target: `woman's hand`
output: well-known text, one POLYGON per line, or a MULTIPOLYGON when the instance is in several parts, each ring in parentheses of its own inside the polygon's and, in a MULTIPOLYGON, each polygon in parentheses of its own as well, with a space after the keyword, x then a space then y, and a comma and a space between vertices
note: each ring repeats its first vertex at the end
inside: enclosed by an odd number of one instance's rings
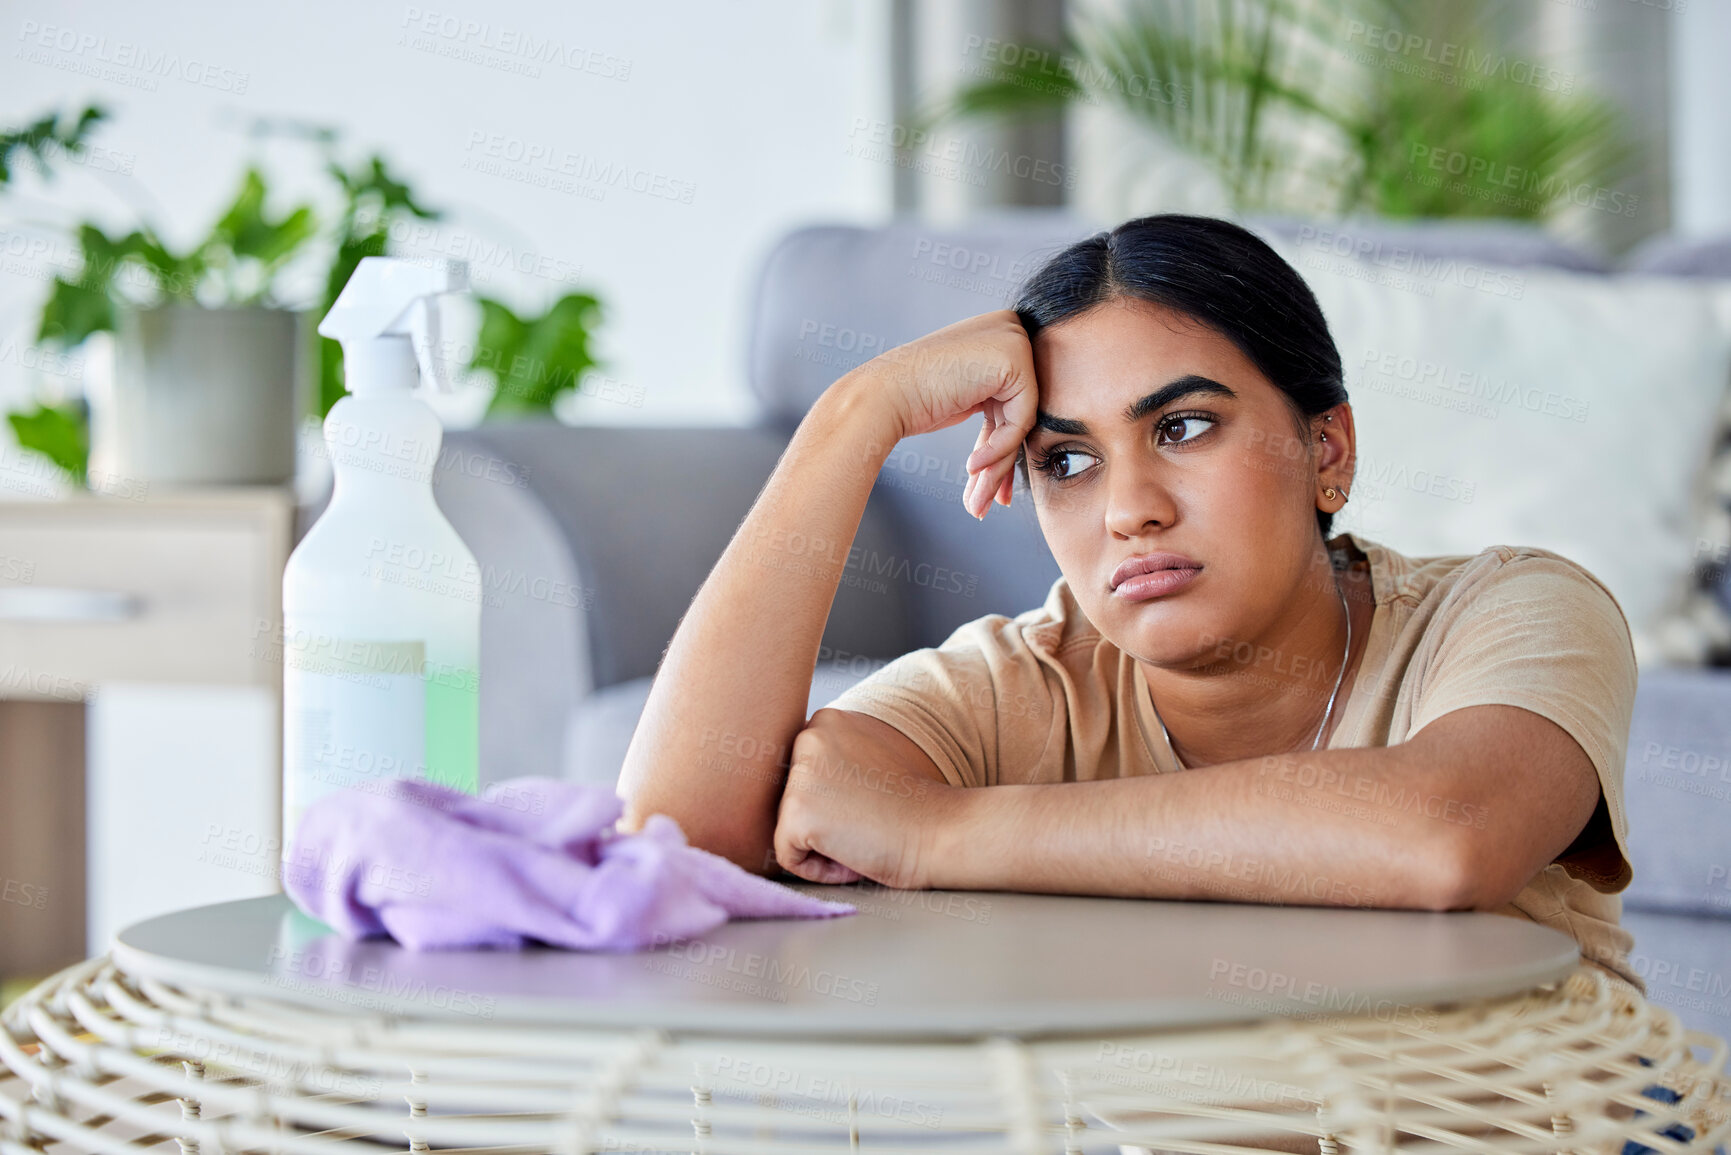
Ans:
POLYGON ((850 372, 836 384, 845 389, 859 389, 892 410, 899 439, 953 426, 976 413, 983 414, 982 430, 965 466, 970 477, 963 494, 963 505, 977 518, 983 518, 992 499, 1009 506, 1017 451, 1034 424, 1038 402, 1031 344, 1015 311, 1006 309, 976 315, 888 351, 850 372))
POLYGON ((954 792, 965 789, 892 768, 864 765, 796 740, 792 763, 781 798, 774 838, 774 857, 783 868, 809 881, 837 885, 865 878, 897 889, 923 889, 930 885, 936 831, 952 819, 954 792))

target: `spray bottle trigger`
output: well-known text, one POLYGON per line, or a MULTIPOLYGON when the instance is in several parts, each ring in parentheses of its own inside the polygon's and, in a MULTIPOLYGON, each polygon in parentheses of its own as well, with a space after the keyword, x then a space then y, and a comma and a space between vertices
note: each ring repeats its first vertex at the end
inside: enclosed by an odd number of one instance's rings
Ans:
POLYGON ((439 311, 434 298, 421 298, 414 302, 407 319, 410 339, 419 369, 421 381, 443 393, 454 392, 454 387, 442 353, 440 335, 439 311))
POLYGON ((441 295, 465 291, 468 287, 467 264, 459 261, 441 262, 433 294, 421 296, 414 301, 404 319, 423 382, 443 393, 454 393, 455 386, 445 357, 441 339, 440 300, 441 295))

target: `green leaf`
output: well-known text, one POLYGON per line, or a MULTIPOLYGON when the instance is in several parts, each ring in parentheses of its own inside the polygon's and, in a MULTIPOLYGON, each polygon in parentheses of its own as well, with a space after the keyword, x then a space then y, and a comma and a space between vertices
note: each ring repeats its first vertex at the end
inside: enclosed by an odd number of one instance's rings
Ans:
POLYGON ((313 235, 315 223, 311 208, 303 204, 274 222, 265 212, 266 187, 261 172, 251 167, 244 177, 241 189, 232 205, 213 229, 213 236, 220 237, 234 256, 255 259, 272 266, 288 256, 313 235))
POLYGON ((1560 95, 1494 75, 1457 87, 1419 84, 1399 73, 1383 79, 1382 103, 1389 113, 1365 139, 1367 198, 1382 214, 1393 217, 1438 216, 1543 220, 1568 201, 1571 190, 1584 186, 1593 191, 1606 189, 1620 174, 1630 154, 1615 111, 1601 99, 1587 94, 1560 95), (1434 158, 1445 162, 1440 168, 1428 163, 1434 158))
POLYGON ((316 223, 311 207, 301 204, 275 220, 266 211, 268 193, 264 177, 256 167, 249 167, 233 202, 197 249, 182 260, 177 282, 185 286, 189 297, 207 271, 218 270, 226 275, 225 291, 231 300, 247 305, 267 296, 277 269, 315 236, 316 223))
POLYGON ((114 331, 115 315, 112 302, 105 289, 93 289, 82 283, 72 283, 56 276, 48 300, 44 304, 36 338, 36 342, 68 349, 78 346, 91 334, 98 331, 114 331))
POLYGON ((427 209, 414 201, 412 192, 407 184, 390 175, 381 156, 375 154, 369 159, 366 174, 355 186, 357 195, 376 194, 381 198, 383 212, 405 211, 423 219, 436 219, 440 214, 435 210, 427 209))
POLYGON ((5 187, 10 181, 14 154, 20 152, 31 157, 43 179, 51 179, 53 174, 49 161, 50 152, 56 147, 70 155, 77 156, 83 152, 89 132, 108 115, 100 106, 91 105, 84 108, 73 123, 63 126, 61 113, 52 112, 19 129, 0 131, 0 187, 5 187))
POLYGON ((183 300, 193 300, 200 282, 208 272, 207 253, 202 246, 183 257, 176 256, 157 240, 143 236, 136 247, 136 256, 153 275, 156 288, 165 296, 183 300))
POLYGON ((1058 45, 1031 44, 1012 62, 993 64, 990 77, 964 86, 944 101, 910 118, 908 129, 926 133, 944 120, 998 117, 1030 117, 1057 111, 1088 94, 1074 74, 1051 68, 1051 60, 1078 59, 1074 44, 1058 45))
POLYGON ((477 299, 483 315, 474 350, 468 368, 499 372, 502 364, 513 354, 521 350, 526 341, 527 325, 505 304, 491 298, 481 297, 477 299))
POLYGON ((80 485, 86 482, 89 448, 87 415, 81 406, 56 407, 40 405, 33 411, 9 413, 7 418, 20 447, 40 453, 71 474, 80 485))
POLYGON ((584 372, 599 364, 589 350, 589 340, 601 317, 600 301, 592 294, 576 293, 563 296, 538 317, 523 320, 502 302, 481 297, 482 321, 469 367, 492 375, 496 388, 485 415, 489 420, 509 416, 547 416, 559 395, 579 387, 584 372))
POLYGON ((374 154, 351 174, 333 162, 327 166, 327 172, 345 191, 346 201, 339 233, 346 238, 384 229, 393 214, 406 213, 424 219, 440 219, 440 212, 417 204, 408 186, 390 174, 382 157, 374 154))
POLYGON ((263 208, 266 192, 263 176, 256 167, 250 167, 243 177, 241 187, 230 207, 213 227, 213 232, 232 239, 243 235, 250 229, 261 227, 263 220, 263 208))
POLYGON ((78 236, 82 268, 74 281, 56 277, 40 318, 36 341, 68 348, 78 345, 94 332, 114 330, 113 286, 123 264, 138 258, 153 245, 142 232, 135 231, 117 239, 111 238, 96 226, 85 224, 80 226, 78 236))
POLYGON ((159 247, 142 232, 136 230, 118 238, 111 238, 96 226, 86 223, 79 226, 78 240, 81 257, 79 283, 91 288, 107 291, 123 263, 129 258, 143 256, 159 247))
POLYGON ((340 244, 335 258, 327 275, 323 303, 324 311, 328 312, 362 260, 367 257, 385 255, 388 237, 383 231, 376 231, 362 236, 347 238, 340 244))

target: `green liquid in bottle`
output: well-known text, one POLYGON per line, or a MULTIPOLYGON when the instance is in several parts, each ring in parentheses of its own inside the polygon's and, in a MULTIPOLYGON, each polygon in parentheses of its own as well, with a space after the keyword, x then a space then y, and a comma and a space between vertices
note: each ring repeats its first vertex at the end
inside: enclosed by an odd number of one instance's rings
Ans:
POLYGON ((477 670, 452 667, 427 673, 425 704, 425 756, 428 780, 473 794, 479 794, 479 678, 477 670))

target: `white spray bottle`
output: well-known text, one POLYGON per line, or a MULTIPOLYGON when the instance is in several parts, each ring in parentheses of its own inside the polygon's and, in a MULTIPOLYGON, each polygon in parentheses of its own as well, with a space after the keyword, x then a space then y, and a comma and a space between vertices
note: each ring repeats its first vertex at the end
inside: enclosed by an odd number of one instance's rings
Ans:
POLYGON ((304 809, 319 797, 339 788, 378 789, 389 779, 411 776, 478 793, 479 624, 483 587, 477 561, 435 503, 431 481, 443 435, 437 414, 413 394, 418 379, 449 390, 437 351, 438 329, 434 296, 467 289, 466 265, 370 257, 362 260, 317 330, 343 346, 346 396, 333 405, 323 428, 334 475, 333 498, 288 559, 283 586, 284 740, 283 847, 287 852, 304 809))

